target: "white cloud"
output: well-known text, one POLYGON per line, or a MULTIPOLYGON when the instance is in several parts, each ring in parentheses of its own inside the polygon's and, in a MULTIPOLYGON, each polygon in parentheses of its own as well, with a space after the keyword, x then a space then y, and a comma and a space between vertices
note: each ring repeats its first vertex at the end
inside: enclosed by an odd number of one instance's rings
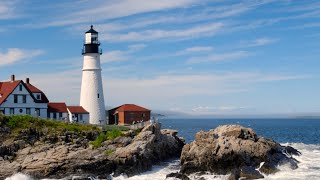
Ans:
POLYGON ((101 59, 101 63, 105 63, 116 62, 128 60, 129 58, 128 52, 126 51, 114 50, 116 51, 109 51, 102 54, 101 59))
POLYGON ((138 52, 148 46, 144 44, 132 44, 134 45, 129 45, 127 50, 119 50, 109 51, 102 54, 101 59, 101 63, 106 63, 115 62, 124 61, 130 59, 130 58, 132 54, 138 52))
POLYGON ((130 32, 122 34, 105 34, 100 37, 100 40, 105 40, 110 42, 143 41, 148 41, 160 39, 186 39, 198 37, 204 37, 211 36, 215 35, 218 31, 222 29, 223 25, 223 23, 213 23, 209 24, 205 24, 196 26, 190 28, 171 30, 166 30, 158 29, 146 30, 135 32, 130 32))
POLYGON ((188 55, 196 53, 207 53, 212 51, 213 49, 213 47, 209 46, 193 46, 195 47, 190 47, 180 51, 176 52, 176 54, 174 55, 179 56, 184 55, 188 55))
POLYGON ((226 61, 235 60, 247 57, 251 54, 250 53, 246 51, 234 51, 236 52, 232 52, 217 54, 210 54, 207 56, 192 57, 187 60, 188 65, 189 64, 200 63, 209 62, 213 62, 226 61))
POLYGON ((17 0, 4 0, 0 2, 0 20, 3 19, 10 19, 14 18, 18 16, 16 11, 16 7, 18 2, 17 0))
POLYGON ((194 112, 201 113, 212 113, 225 112, 240 111, 238 110, 248 109, 248 107, 244 106, 232 106, 228 105, 230 106, 219 106, 215 107, 209 106, 198 106, 194 108, 192 108, 193 113, 194 112))
POLYGON ((1 61, 0 62, 0 66, 3 66, 16 63, 25 60, 30 59, 37 56, 41 55, 45 52, 41 50, 30 50, 15 48, 11 48, 6 51, 8 52, 0 52, 0 57, 1 61))
POLYGON ((259 38, 249 42, 245 42, 241 43, 244 44, 241 46, 248 47, 254 47, 263 46, 274 43, 278 41, 277 39, 264 37, 265 38, 259 38))
POLYGON ((47 26, 61 26, 74 24, 85 23, 90 23, 94 20, 99 21, 110 19, 125 17, 137 14, 167 10, 177 8, 181 8, 190 6, 199 2, 195 0, 174 0, 176 1, 168 0, 155 1, 145 0, 134 0, 136 1, 128 0, 113 0, 109 1, 102 1, 94 3, 90 1, 85 1, 81 4, 79 4, 80 8, 74 9, 74 11, 49 23, 47 23, 47 26))
MULTIPOLYGON (((310 76, 302 75, 292 75, 268 73, 246 72, 206 74, 190 74, 180 75, 176 74, 166 75, 161 75, 150 77, 129 77, 127 78, 121 77, 113 78, 108 72, 103 75, 104 89, 107 106, 112 106, 127 103, 135 103, 152 108, 161 108, 165 110, 169 110, 173 101, 179 107, 185 105, 185 100, 193 98, 213 98, 225 94, 230 94, 247 92, 254 88, 254 84, 263 83, 269 83, 281 81, 296 80, 311 78, 310 76)), ((24 77, 30 77, 32 83, 36 85, 45 92, 51 101, 65 101, 69 104, 75 104, 79 103, 81 80, 81 70, 71 70, 41 74, 28 74, 24 77), (59 87, 68 87, 67 90, 59 87)), ((224 105, 222 106, 204 106, 193 109, 196 111, 214 110, 219 111, 234 111, 248 106, 224 105)), ((189 112, 192 108, 190 106, 189 112)))

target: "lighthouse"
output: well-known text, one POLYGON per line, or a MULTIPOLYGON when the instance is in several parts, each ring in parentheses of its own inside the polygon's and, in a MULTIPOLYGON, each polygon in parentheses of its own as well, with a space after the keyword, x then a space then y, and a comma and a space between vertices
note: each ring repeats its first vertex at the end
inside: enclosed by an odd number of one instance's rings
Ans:
POLYGON ((102 52, 100 48, 99 49, 100 43, 98 40, 98 32, 94 30, 92 24, 90 29, 85 34, 85 39, 84 46, 82 51, 83 59, 82 80, 81 87, 80 104, 83 108, 89 112, 89 123, 92 124, 102 125, 107 124, 106 119, 106 111, 104 102, 104 98, 102 80, 101 73, 100 56, 102 52))

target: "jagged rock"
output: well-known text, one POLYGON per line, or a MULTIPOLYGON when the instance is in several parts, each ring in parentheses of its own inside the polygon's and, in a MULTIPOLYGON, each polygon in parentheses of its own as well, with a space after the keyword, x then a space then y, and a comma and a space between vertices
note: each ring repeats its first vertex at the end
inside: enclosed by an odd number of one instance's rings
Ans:
POLYGON ((157 162, 173 157, 179 157, 181 151, 184 144, 178 137, 170 134, 162 134, 160 130, 161 126, 158 122, 154 124, 151 124, 145 127, 138 135, 134 137, 132 143, 124 147, 117 148, 115 152, 108 156, 109 160, 114 162, 117 166, 115 173, 115 176, 125 173, 129 176, 143 172, 151 169, 152 165, 157 162))
POLYGON ((166 174, 166 178, 174 177, 175 178, 183 180, 190 180, 190 178, 184 174, 180 173, 171 173, 167 175, 166 174))
POLYGON ((172 135, 172 133, 162 134, 160 130, 161 124, 153 124, 148 126, 140 133, 133 138, 129 137, 120 137, 103 142, 101 147, 93 149, 89 142, 95 139, 100 134, 97 132, 80 132, 64 131, 58 134, 45 134, 40 130, 32 128, 21 131, 21 136, 17 136, 15 140, 11 139, 5 139, 1 140, 0 151, 0 180, 19 172, 26 173, 37 179, 48 178, 63 178, 67 176, 78 175, 84 175, 84 177, 93 176, 108 177, 114 170, 116 174, 126 173, 131 176, 150 169, 153 164, 167 158, 180 155, 184 143, 177 137, 172 135))
POLYGON ((263 166, 259 170, 265 174, 276 173, 278 165, 286 164, 290 164, 292 169, 298 168, 297 162, 294 158, 290 157, 292 154, 297 155, 301 153, 299 151, 291 147, 284 147, 272 140, 257 136, 255 132, 251 128, 247 128, 237 125, 223 125, 225 126, 220 126, 213 130, 206 132, 201 131, 197 133, 193 142, 184 146, 181 155, 181 172, 188 174, 201 171, 209 171, 215 173, 224 175, 232 172, 234 178, 237 179, 237 176, 252 178, 262 178, 263 176, 257 171, 254 170, 259 167, 262 162, 264 162, 263 166), (236 169, 239 173, 234 173, 236 169))

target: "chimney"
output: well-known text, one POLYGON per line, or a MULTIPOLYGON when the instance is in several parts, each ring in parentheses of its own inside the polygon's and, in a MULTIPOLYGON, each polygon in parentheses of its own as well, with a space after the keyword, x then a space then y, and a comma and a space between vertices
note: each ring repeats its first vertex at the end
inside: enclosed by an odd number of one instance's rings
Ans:
POLYGON ((30 84, 30 79, 28 78, 26 78, 26 84, 30 84))
POLYGON ((13 73, 11 76, 11 81, 15 81, 15 75, 13 73))

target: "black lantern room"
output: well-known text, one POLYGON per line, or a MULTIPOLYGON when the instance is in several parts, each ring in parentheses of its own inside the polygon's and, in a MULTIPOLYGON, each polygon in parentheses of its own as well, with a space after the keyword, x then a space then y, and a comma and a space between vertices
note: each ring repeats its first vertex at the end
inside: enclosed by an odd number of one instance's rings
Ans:
POLYGON ((91 24, 91 29, 86 32, 85 35, 85 40, 84 47, 82 51, 82 54, 93 53, 97 53, 102 54, 102 52, 100 48, 99 49, 100 43, 98 40, 98 32, 94 30, 92 25, 91 24))

